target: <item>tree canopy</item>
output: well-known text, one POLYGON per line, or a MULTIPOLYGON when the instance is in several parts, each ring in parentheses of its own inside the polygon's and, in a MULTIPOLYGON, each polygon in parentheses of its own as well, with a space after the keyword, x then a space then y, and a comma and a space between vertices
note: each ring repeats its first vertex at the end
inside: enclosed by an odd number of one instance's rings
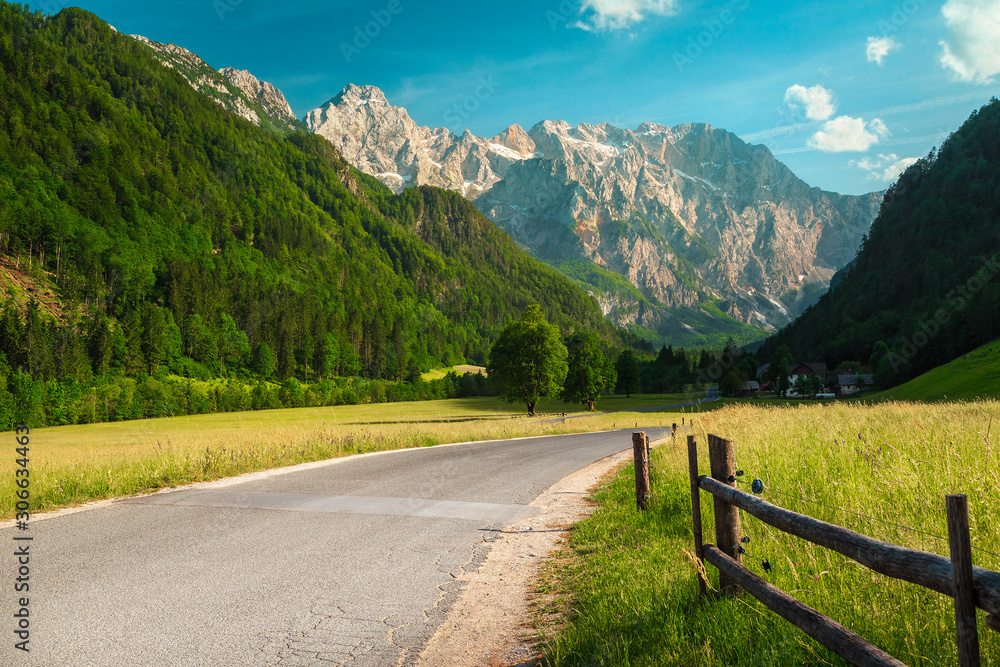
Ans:
POLYGON ((532 304, 526 308, 522 318, 506 326, 500 334, 490 353, 487 369, 490 378, 497 384, 500 397, 509 403, 525 402, 529 416, 533 415, 537 401, 542 395, 556 395, 567 373, 567 347, 561 342, 559 327, 546 321, 538 304, 532 304))
POLYGON ((625 393, 628 398, 632 393, 639 393, 641 387, 640 382, 640 372, 638 360, 634 351, 630 348, 625 348, 619 354, 618 358, 615 363, 615 369, 617 376, 616 385, 615 389, 617 393, 625 393))
POLYGON ((563 399, 570 402, 580 402, 587 406, 588 411, 593 411, 596 401, 604 390, 615 385, 617 375, 614 366, 602 350, 597 336, 591 332, 584 331, 575 334, 567 340, 568 358, 568 370, 561 393, 563 399))
POLYGON ((833 367, 845 360, 870 359, 876 382, 884 386, 903 382, 985 344, 1000 334, 1000 213, 1000 100, 993 99, 977 111, 939 147, 909 167, 887 191, 880 210, 854 261, 837 276, 836 285, 797 319, 765 342, 760 353, 770 355, 781 346, 790 346, 798 360, 816 360, 833 367), (875 350, 880 341, 885 349, 875 350))

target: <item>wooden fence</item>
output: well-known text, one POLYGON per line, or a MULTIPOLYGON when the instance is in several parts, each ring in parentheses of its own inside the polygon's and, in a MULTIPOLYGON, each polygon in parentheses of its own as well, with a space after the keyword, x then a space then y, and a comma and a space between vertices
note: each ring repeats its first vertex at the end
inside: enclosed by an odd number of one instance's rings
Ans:
MULTIPOLYGON (((709 562, 719 570, 721 593, 732 594, 744 589, 771 609, 839 656, 860 667, 906 667, 903 663, 850 630, 773 586, 741 565, 739 509, 778 529, 840 553, 880 574, 914 583, 954 598, 956 611, 958 652, 961 667, 979 667, 980 661, 976 608, 988 611, 987 625, 1000 633, 1000 573, 972 566, 966 496, 949 494, 946 499, 951 558, 889 544, 850 530, 781 508, 736 488, 733 448, 729 441, 712 435, 707 436, 711 476, 699 475, 696 436, 687 437, 690 473, 696 558, 709 562), (702 544, 700 490, 713 494, 717 545, 702 544)), ((700 594, 706 594, 705 583, 699 574, 700 594)))

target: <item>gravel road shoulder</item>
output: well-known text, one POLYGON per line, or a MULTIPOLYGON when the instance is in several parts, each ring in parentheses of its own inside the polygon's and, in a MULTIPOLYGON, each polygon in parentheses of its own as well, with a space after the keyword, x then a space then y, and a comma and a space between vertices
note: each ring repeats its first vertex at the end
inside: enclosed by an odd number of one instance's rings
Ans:
POLYGON ((463 592, 428 643, 417 664, 421 667, 451 667, 456 665, 501 666, 530 664, 539 655, 534 647, 535 634, 530 625, 529 591, 541 563, 555 548, 558 541, 573 523, 586 517, 594 510, 589 498, 591 491, 607 473, 631 459, 632 450, 624 450, 588 466, 564 478, 545 491, 530 504, 543 510, 538 516, 506 526, 493 544, 482 566, 475 571, 462 577, 465 581, 463 592))

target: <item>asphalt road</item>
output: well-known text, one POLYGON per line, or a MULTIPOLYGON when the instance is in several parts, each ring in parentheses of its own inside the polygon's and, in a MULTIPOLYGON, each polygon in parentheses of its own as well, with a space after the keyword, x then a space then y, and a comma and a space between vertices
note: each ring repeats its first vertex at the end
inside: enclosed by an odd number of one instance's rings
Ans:
MULTIPOLYGON (((98 508, 31 523, 30 654, 14 649, 16 594, 12 591, 17 565, 10 545, 1 570, 10 581, 0 583, 8 593, 0 599, 0 664, 60 666, 118 665, 166 666, 349 665, 411 665, 461 591, 457 576, 480 565, 499 529, 535 512, 526 505, 559 479, 603 457, 631 447, 631 429, 607 433, 561 436, 424 448, 341 459, 290 472, 274 472, 236 483, 225 481, 118 502, 98 508)), ((25 533, 3 528, 0 538, 9 545, 25 533)), ((653 440, 670 429, 648 428, 653 440)))

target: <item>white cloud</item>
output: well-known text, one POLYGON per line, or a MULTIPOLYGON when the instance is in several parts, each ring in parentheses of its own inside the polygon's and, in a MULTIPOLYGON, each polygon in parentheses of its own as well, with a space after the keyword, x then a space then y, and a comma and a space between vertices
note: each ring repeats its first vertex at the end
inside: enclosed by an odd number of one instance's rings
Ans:
POLYGON ((796 113, 802 107, 807 119, 815 121, 821 121, 830 118, 835 112, 832 92, 819 85, 808 88, 801 85, 793 85, 787 89, 784 100, 791 110, 796 113))
POLYGON ((850 161, 849 165, 858 167, 869 172, 868 180, 887 182, 895 181, 903 171, 918 161, 915 157, 900 158, 895 154, 879 154, 875 159, 867 157, 857 161, 850 161))
POLYGON ((1000 0, 948 0, 941 9, 948 29, 948 39, 938 42, 942 49, 940 61, 943 66, 951 71, 955 79, 983 84, 991 83, 994 75, 1000 74, 1000 36, 1000 0))
POLYGON ((809 146, 824 152, 846 152, 850 151, 859 152, 867 151, 870 147, 889 135, 889 131, 881 119, 876 118, 866 123, 860 118, 854 118, 847 116, 840 116, 832 120, 827 121, 808 141, 809 146))
POLYGON ((574 25, 585 30, 596 32, 626 29, 652 15, 671 16, 677 12, 677 0, 583 0, 579 11, 585 18, 574 25))
POLYGON ((874 62, 879 66, 883 66, 885 58, 893 51, 897 50, 900 45, 893 37, 868 37, 866 53, 868 62, 874 62))

